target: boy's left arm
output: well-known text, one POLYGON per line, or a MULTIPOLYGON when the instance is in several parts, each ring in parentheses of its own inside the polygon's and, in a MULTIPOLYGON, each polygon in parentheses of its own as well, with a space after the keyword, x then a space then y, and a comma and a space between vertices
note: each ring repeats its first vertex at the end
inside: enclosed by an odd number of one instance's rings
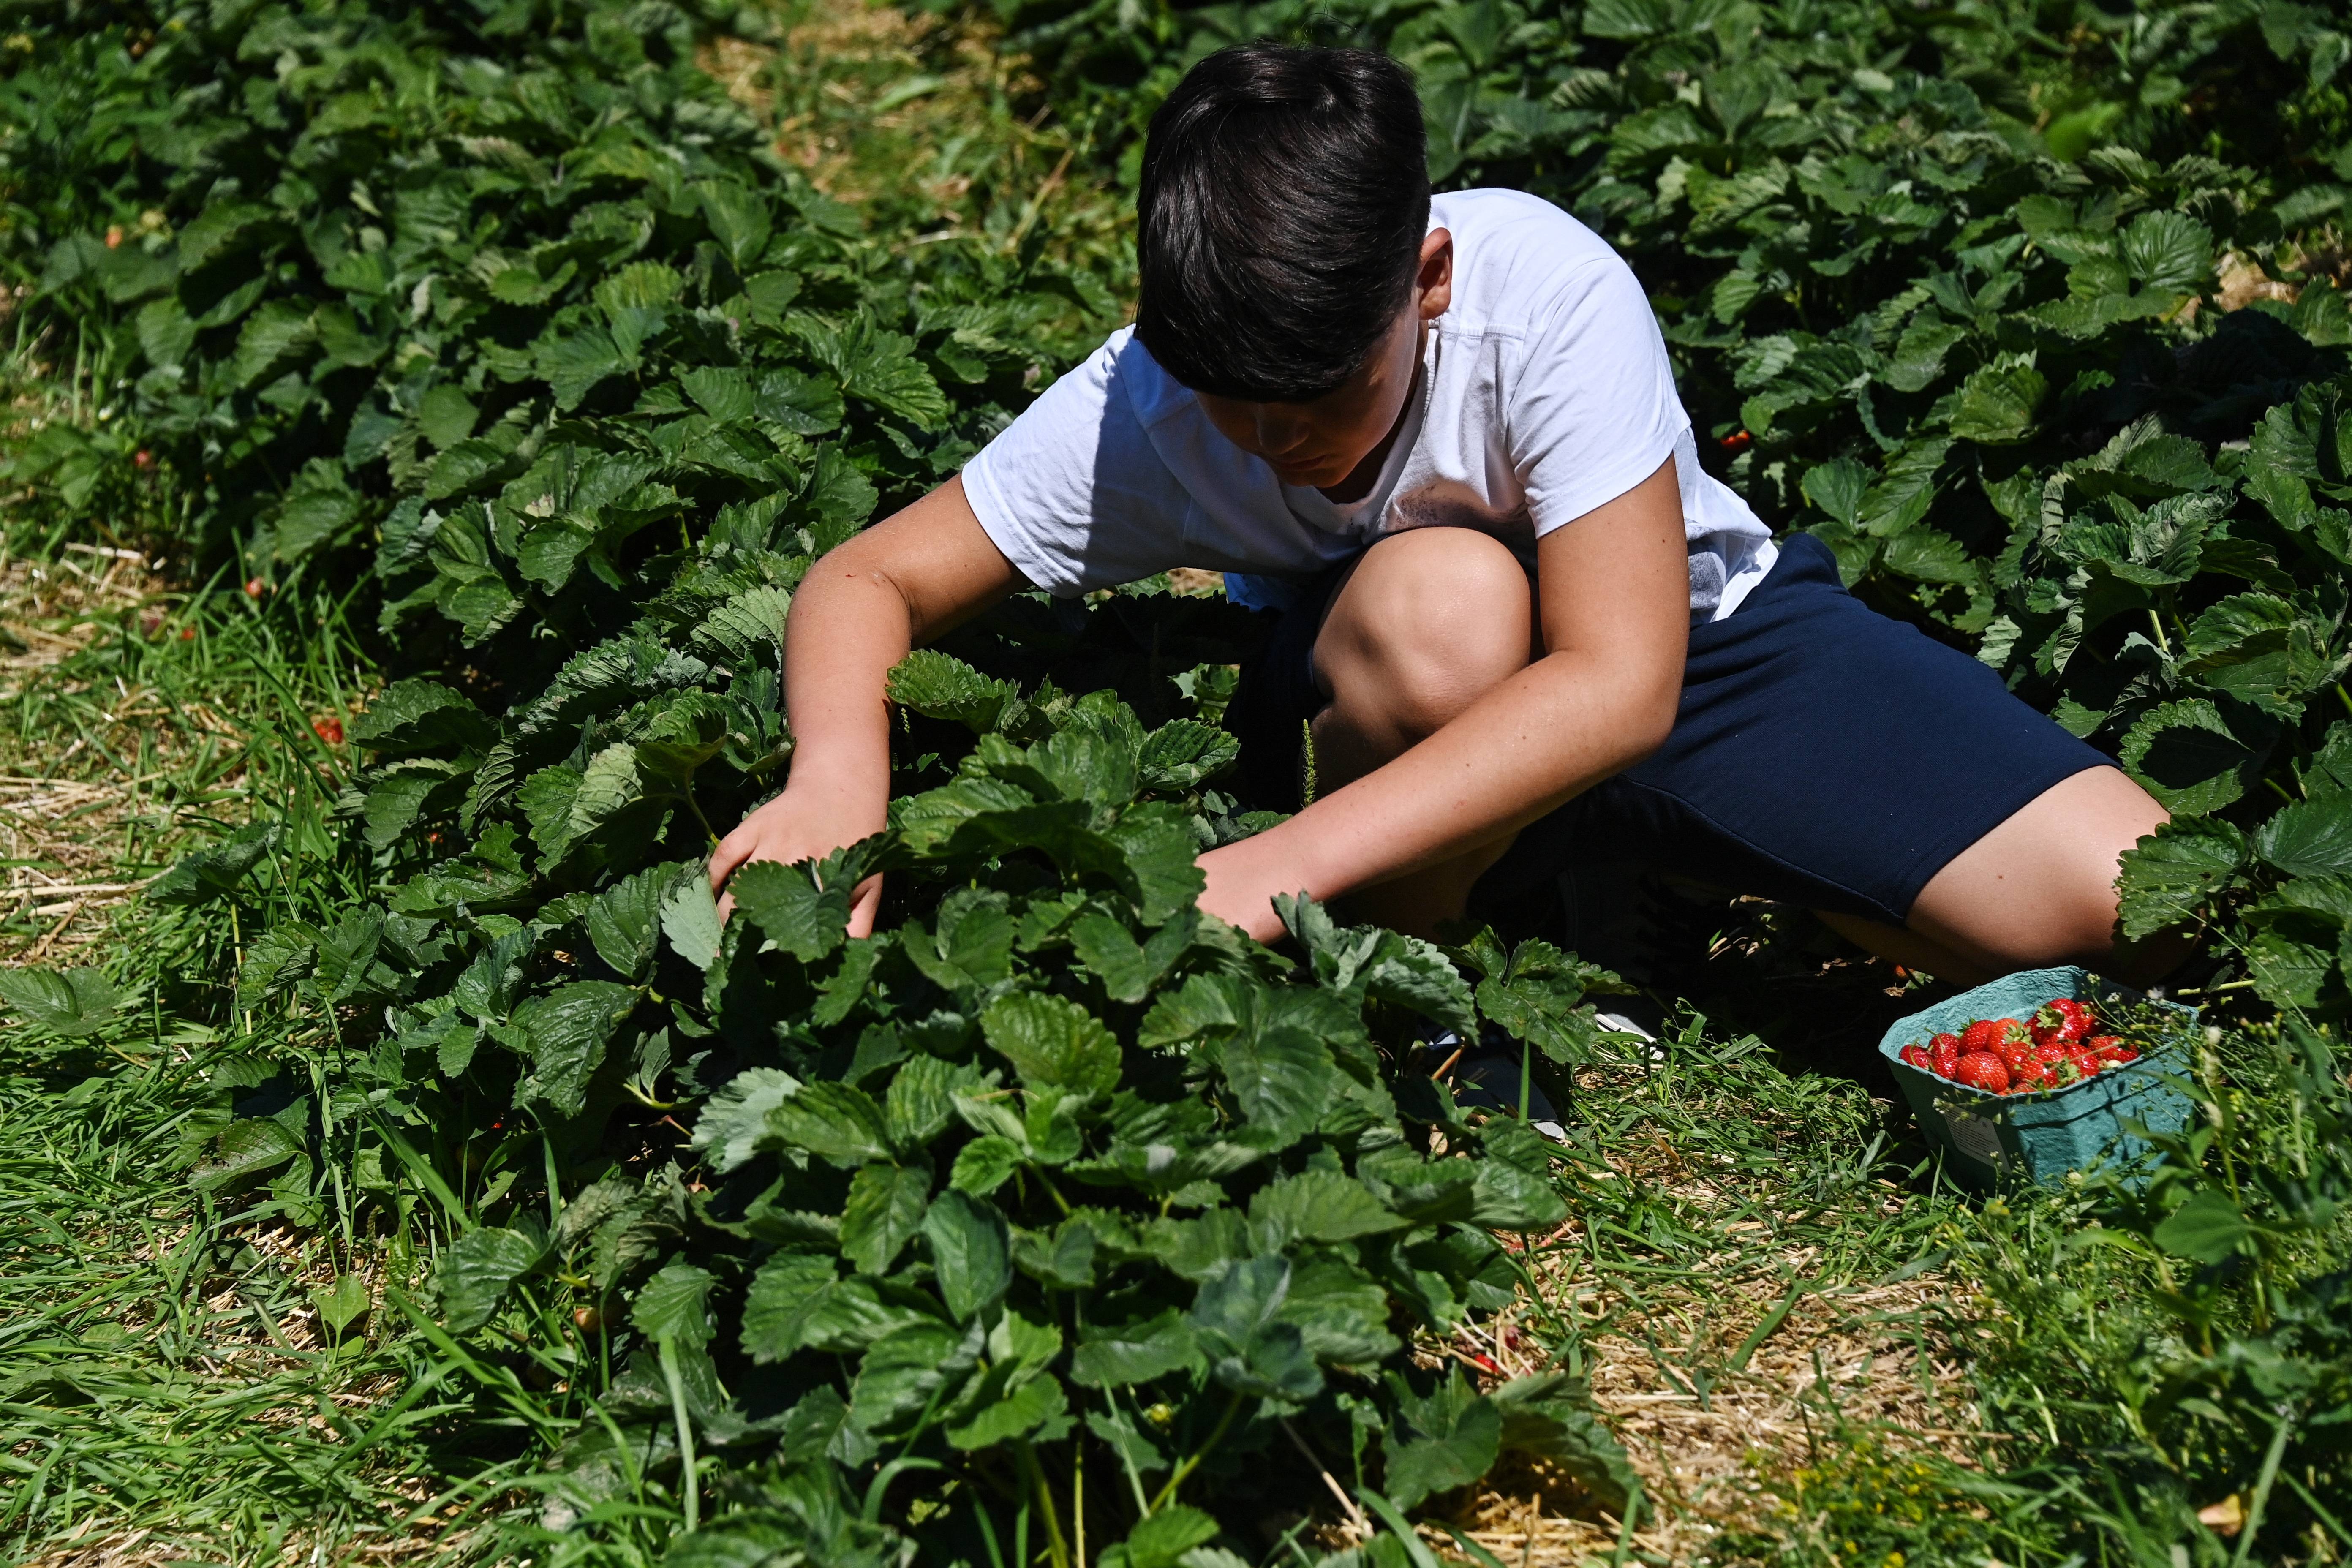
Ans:
POLYGON ((1642 760, 1664 742, 1676 715, 1690 626, 1687 549, 1675 462, 1672 458, 1633 489, 1542 537, 1538 545, 1538 584, 1545 655, 1486 693, 1446 725, 1397 758, 1265 832, 1200 858, 1208 882, 1200 906, 1269 942, 1284 933, 1271 898, 1303 891, 1323 901, 1458 856, 1517 832, 1584 790, 1642 760))

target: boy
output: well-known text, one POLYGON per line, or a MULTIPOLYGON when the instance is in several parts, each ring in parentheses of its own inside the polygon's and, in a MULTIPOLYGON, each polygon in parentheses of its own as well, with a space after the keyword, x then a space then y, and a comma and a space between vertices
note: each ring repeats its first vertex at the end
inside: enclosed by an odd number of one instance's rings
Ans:
MULTIPOLYGON (((1281 616, 1231 708, 1255 803, 1297 810, 1302 726, 1310 729, 1319 797, 1277 827, 1202 856, 1203 908, 1267 942, 1282 934, 1271 897, 1302 890, 1408 932, 1429 934, 1464 913, 1475 884, 1551 875, 1580 859, 1639 860, 1807 906, 1866 949, 1956 983, 2065 960, 2114 966, 2117 859, 2167 814, 2104 757, 2010 695, 1988 668, 1848 597, 1826 548, 1804 534, 1776 544, 1738 497, 1701 471, 1657 328, 1632 272, 1599 237, 1543 200, 1505 190, 1429 195, 1421 109, 1405 70, 1376 54, 1258 44, 1227 49, 1196 65, 1150 122, 1139 195, 1138 321, 1055 385, 945 486, 828 554, 801 585, 789 624, 785 681, 796 751, 786 789, 721 841, 710 863, 715 886, 748 859, 818 857, 883 827, 889 784, 885 675, 908 649, 1029 585, 1068 596, 1184 565, 1222 568, 1236 598, 1281 616)), ((852 931, 869 931, 880 890, 870 882, 855 896, 852 931)))

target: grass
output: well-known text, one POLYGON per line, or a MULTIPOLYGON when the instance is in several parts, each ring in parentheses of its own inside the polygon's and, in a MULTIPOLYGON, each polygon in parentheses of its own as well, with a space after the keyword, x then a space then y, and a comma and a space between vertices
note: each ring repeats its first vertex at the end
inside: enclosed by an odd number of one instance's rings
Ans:
MULTIPOLYGON (((249 928, 230 906, 158 908, 140 889, 177 858, 256 819, 287 825, 248 894, 273 919, 331 921, 373 869, 341 836, 334 805, 352 761, 336 731, 368 698, 381 655, 359 609, 299 575, 260 598, 155 561, 136 484, 116 492, 107 528, 9 501, 0 514, 0 963, 103 968, 136 995, 103 1030, 73 1040, 0 1032, 0 1546, 14 1562, 69 1564, 659 1560, 683 1502, 629 1462, 601 1503, 543 1497, 537 1467, 556 1444, 596 1431, 565 1375, 593 1333, 556 1309, 522 1344, 458 1343, 411 1308, 465 1205, 389 1196, 341 1163, 230 1203, 189 1184, 199 1137, 273 1072, 314 1088, 337 1046, 336 1021, 240 1006, 234 984, 249 928)), ((1519 1302, 1453 1342, 1422 1347, 1496 1376, 1558 1366, 1584 1377, 1645 1479, 1649 1505, 1630 1519, 1602 1515, 1563 1473, 1527 1462, 1436 1509, 1422 1537, 1443 1556, 1484 1563, 1756 1563, 1820 1564, 2224 1563, 2257 1532, 2196 1522, 2205 1477, 2245 1474, 2240 1453, 2150 1455, 2142 1420, 2151 1354, 2180 1346, 2163 1260, 2076 1245, 2097 1209, 2071 1192, 1983 1203, 1942 1184, 1870 1048, 1886 1021, 1922 1004, 1924 982, 1862 959, 1800 915, 1695 900, 1669 910, 1671 965, 1648 978, 1672 1008, 1660 1044, 1616 1049, 1570 1085, 1569 1225, 1523 1247, 1519 1302)), ((780 151, 845 202, 914 208, 916 227, 1053 247, 1115 279, 1125 219, 1113 195, 1084 183, 1086 131, 1028 117, 1033 90, 979 23, 912 22, 894 8, 787 7, 772 39, 715 46, 705 63, 774 128, 780 151)), ((2251 1561, 2340 1563, 2352 1549, 2324 1520, 2288 1538, 2273 1531, 2251 1561)), ((18 418, 84 416, 77 389, 19 360, 18 418)), ((2267 1093, 2259 1039, 2233 1037, 2215 1079, 2224 1096, 2267 1093)), ((2278 1265, 2312 1278, 2352 1257, 2341 1220, 2278 1265)), ((1340 1510, 1323 1503, 1286 1528, 1340 1545, 1357 1539, 1340 1510)), ((2277 1164, 2287 1133, 2265 1122, 2242 1145, 2277 1164)), ((363 1107, 311 1107, 328 1137, 363 1107)), ((707 1459, 704 1501, 724 1497, 730 1474, 707 1459)), ((2276 1468, 2279 1498, 2326 1479, 2276 1468)))

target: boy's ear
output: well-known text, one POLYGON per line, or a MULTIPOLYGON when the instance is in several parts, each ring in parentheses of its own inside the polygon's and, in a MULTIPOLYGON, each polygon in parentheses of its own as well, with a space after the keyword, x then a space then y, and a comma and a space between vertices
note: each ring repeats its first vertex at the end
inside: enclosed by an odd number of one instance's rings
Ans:
POLYGON ((1451 302, 1454 255, 1454 241, 1449 230, 1442 226, 1430 230, 1423 242, 1415 289, 1419 317, 1425 322, 1444 314, 1451 302))

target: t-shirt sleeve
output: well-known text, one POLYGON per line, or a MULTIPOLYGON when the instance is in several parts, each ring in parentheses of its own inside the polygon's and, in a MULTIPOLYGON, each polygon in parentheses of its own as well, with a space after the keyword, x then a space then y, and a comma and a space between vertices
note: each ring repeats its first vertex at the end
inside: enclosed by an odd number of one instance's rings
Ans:
POLYGON ((1123 332, 1061 378, 966 464, 963 473, 966 495, 984 531, 1029 582, 1061 598, 1144 578, 1182 563, 1183 523, 1189 499, 1153 446, 1124 384, 1133 366, 1122 367, 1128 336, 1123 332))
POLYGON ((1507 447, 1525 487, 1534 531, 1539 537, 1628 492, 1660 467, 1689 424, 1675 385, 1665 346, 1645 296, 1629 267, 1614 255, 1587 262, 1564 279, 1555 308, 1529 337, 1506 410, 1507 447))

